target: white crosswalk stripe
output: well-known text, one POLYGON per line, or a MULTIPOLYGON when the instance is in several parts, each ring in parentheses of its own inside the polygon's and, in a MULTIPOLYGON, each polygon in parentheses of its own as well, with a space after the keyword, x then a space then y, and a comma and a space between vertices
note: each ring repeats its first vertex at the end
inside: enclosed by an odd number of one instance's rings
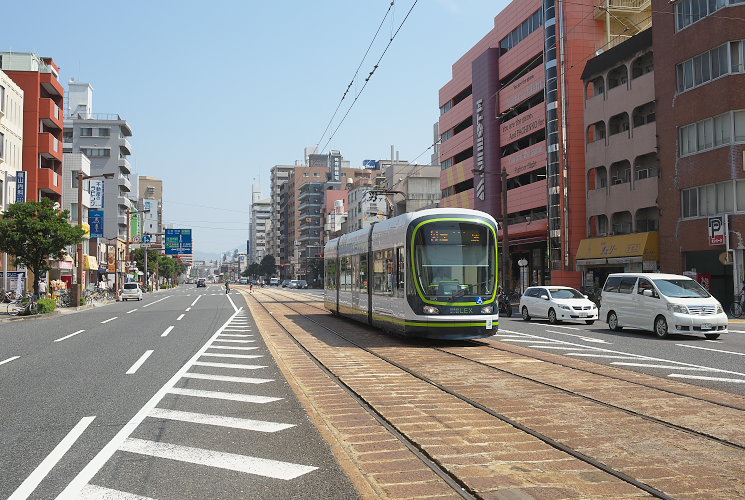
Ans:
POLYGON ((80 500, 156 500, 149 497, 143 496, 99 486, 88 484, 81 491, 77 499, 80 500))
POLYGON ((168 393, 186 396, 225 400, 246 402, 251 403, 257 403, 262 404, 282 400, 282 398, 241 394, 216 391, 209 391, 178 388, 173 388, 168 393))
POLYGON ((199 366, 204 366, 224 368, 244 369, 249 370, 259 369, 266 368, 266 366, 256 365, 252 365, 229 363, 203 362, 198 361, 192 364, 199 366))
POLYGON ((189 412, 159 408, 155 408, 148 416, 154 418, 159 418, 208 425, 226 427, 261 432, 272 433, 296 426, 293 424, 288 424, 232 417, 189 412))
POLYGON ((286 480, 293 479, 317 469, 317 467, 308 466, 284 462, 215 451, 133 438, 129 438, 121 445, 120 450, 134 453, 226 469, 245 473, 286 480))
POLYGON ((261 384, 275 381, 271 379, 254 378, 246 377, 214 375, 189 372, 184 374, 182 377, 189 378, 218 381, 245 383, 252 384, 261 384))
POLYGON ((203 353, 200 357, 206 356, 213 357, 230 358, 251 359, 255 359, 263 357, 263 355, 250 355, 234 354, 212 353, 203 353))
POLYGON ((215 342, 236 343, 252 343, 257 342, 254 340, 249 340, 229 339, 223 339, 219 337, 215 340, 215 342))

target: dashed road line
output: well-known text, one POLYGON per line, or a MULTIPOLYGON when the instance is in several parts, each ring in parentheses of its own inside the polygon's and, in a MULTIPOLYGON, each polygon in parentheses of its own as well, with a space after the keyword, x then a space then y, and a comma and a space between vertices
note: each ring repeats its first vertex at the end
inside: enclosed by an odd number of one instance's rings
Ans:
POLYGON ((66 336, 54 340, 54 342, 58 342, 62 341, 79 334, 84 332, 87 330, 79 330, 75 332, 66 336))
POLYGON ((186 315, 184 314, 182 314, 178 316, 176 320, 179 321, 186 315))
POLYGON ((144 363, 154 351, 152 350, 147 350, 132 366, 126 373, 127 374, 134 374, 144 363))
POLYGON ((676 344, 676 346, 702 350, 728 354, 743 356, 745 356, 745 353, 741 352, 737 352, 721 350, 717 349, 700 347, 701 346, 695 346, 684 344, 676 344))
POLYGON ((15 356, 6 359, 2 361, 0 361, 0 365, 11 362, 12 361, 20 358, 20 356, 15 356))
POLYGON ((148 307, 164 300, 165 300, 171 296, 167 296, 150 303, 143 306, 142 306, 143 308, 148 307))
POLYGON ((135 309, 129 311, 125 314, 130 314, 138 310, 136 307, 135 309))
POLYGON ((199 294, 196 299, 191 303, 190 307, 194 307, 197 302, 203 295, 199 294))
POLYGON ((102 321, 101 320, 101 324, 104 324, 112 321, 118 318, 119 317, 113 317, 106 320, 102 321))
POLYGON ((171 324, 161 335, 161 337, 165 337, 173 330, 174 326, 172 325, 171 324))
POLYGON ((669 374, 668 377, 671 378, 692 379, 697 380, 713 381, 722 382, 737 383, 741 383, 745 384, 745 378, 741 379, 735 379, 715 377, 700 376, 680 374, 669 374))

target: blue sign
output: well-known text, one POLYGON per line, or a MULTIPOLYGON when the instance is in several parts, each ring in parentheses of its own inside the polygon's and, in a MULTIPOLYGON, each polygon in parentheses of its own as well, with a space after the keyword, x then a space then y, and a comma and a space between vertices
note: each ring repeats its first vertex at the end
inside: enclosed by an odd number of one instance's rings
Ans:
POLYGON ((483 300, 482 297, 478 296, 476 298, 476 304, 483 304, 483 300))
POLYGON ((165 229, 165 250, 167 255, 192 254, 192 236, 191 229, 165 229))
POLYGON ((371 160, 367 159, 369 160, 363 160, 362 165, 363 163, 363 169, 378 169, 378 162, 375 160, 371 160))
POLYGON ((142 238, 142 243, 147 244, 151 243, 151 235, 145 234, 142 238))
POLYGON ((18 171, 16 175, 16 203, 22 203, 26 201, 26 186, 27 172, 23 171, 18 171))
POLYGON ((89 211, 90 238, 104 238, 104 210, 89 210, 89 211))

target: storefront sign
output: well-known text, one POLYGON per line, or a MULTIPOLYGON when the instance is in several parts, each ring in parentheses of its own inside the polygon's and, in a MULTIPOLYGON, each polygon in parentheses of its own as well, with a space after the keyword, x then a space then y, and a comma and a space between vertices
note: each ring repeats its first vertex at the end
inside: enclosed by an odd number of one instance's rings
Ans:
POLYGON ((500 113, 510 108, 513 107, 543 90, 544 86, 544 70, 543 66, 538 66, 527 74, 501 89, 499 93, 500 113))
POLYGON ((708 230, 709 244, 712 246, 725 244, 725 231, 724 216, 717 216, 713 217, 708 217, 708 230))
POLYGON ((540 104, 519 115, 513 119, 502 124, 500 128, 500 143, 504 145, 511 143, 524 137, 545 128, 545 109, 543 104, 540 104))
POLYGON ((90 238, 103 238, 104 234, 104 210, 89 210, 89 211, 90 238))
POLYGON ((23 171, 18 171, 16 175, 16 192, 15 203, 22 203, 26 201, 26 188, 27 172, 23 171))
POLYGON ((90 180, 90 209, 99 209, 103 208, 104 186, 104 180, 90 180))

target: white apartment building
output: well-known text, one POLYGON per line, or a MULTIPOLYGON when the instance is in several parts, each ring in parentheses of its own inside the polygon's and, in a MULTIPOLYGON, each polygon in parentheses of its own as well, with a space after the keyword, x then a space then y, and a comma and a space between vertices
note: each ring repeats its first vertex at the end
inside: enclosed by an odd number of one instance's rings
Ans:
MULTIPOLYGON (((274 256, 278 264, 283 263, 287 261, 286 234, 286 228, 283 235, 283 216, 281 206, 281 187, 288 182, 295 167, 287 165, 275 165, 271 170, 270 190, 271 208, 271 223, 270 232, 267 238, 266 249, 267 253, 274 256)), ((285 221, 284 227, 288 226, 286 221, 285 221)))
MULTIPOLYGON (((9 78, 4 72, 0 70, 0 210, 5 211, 11 203, 15 202, 15 181, 17 172, 22 170, 23 119, 24 91, 9 78)), ((9 261, 7 254, 2 253, 0 256, 2 268, 2 279, 0 285, 5 291, 10 288, 7 273, 9 261)))
POLYGON ((162 233, 164 233, 163 220, 163 181, 157 178, 148 176, 138 176, 138 188, 139 196, 137 206, 140 210, 147 211, 141 215, 143 233, 150 233, 152 242, 164 243, 162 233))
POLYGON ((127 121, 117 114, 93 114, 93 87, 87 83, 70 81, 67 99, 64 138, 64 153, 84 153, 91 160, 91 175, 114 174, 113 178, 104 181, 104 196, 103 200, 104 220, 104 236, 108 239, 119 237, 126 240, 127 224, 127 212, 132 206, 129 196, 133 189, 130 177, 133 170, 128 159, 132 152, 132 148, 128 138, 132 136, 132 131, 127 121))
MULTIPOLYGON (((269 254, 269 249, 268 241, 270 237, 271 228, 273 227, 271 219, 272 213, 272 201, 269 197, 254 202, 251 207, 251 222, 250 227, 251 255, 249 255, 249 263, 260 263, 263 257, 269 254)), ((277 257, 274 258, 278 261, 277 257)))
MULTIPOLYGON (((82 171, 83 175, 87 176, 91 175, 91 163, 89 158, 81 153, 65 153, 63 156, 63 189, 62 206, 63 210, 69 210, 72 224, 78 224, 77 214, 78 212, 78 172, 82 171)), ((91 198, 90 191, 91 180, 83 180, 83 186, 82 221, 87 225, 91 198)))

